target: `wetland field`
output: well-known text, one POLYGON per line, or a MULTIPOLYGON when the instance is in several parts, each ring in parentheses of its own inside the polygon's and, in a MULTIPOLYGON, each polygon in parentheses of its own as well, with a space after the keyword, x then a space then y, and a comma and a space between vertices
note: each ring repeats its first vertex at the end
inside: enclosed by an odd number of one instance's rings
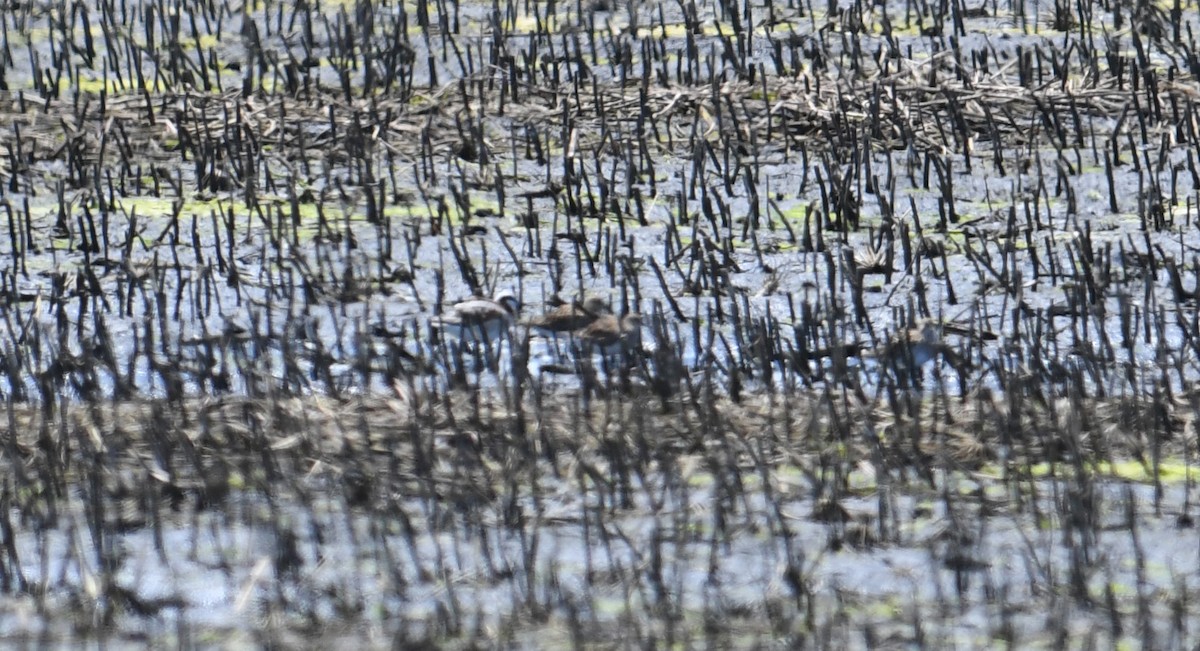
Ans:
POLYGON ((25 648, 760 649, 1196 649, 1200 643, 1200 539, 1195 524, 1200 402, 1200 7, 1195 0, 572 0, 0 0, 0 646, 25 648), (510 293, 521 307, 482 342, 451 331, 473 306, 510 293), (554 307, 587 318, 552 337, 534 326, 554 307))

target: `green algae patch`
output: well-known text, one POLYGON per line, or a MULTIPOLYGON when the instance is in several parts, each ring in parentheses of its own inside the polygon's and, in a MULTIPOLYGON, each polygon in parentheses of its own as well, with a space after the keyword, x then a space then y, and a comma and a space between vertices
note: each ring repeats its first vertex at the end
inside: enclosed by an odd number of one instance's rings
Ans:
POLYGON ((1157 467, 1157 475, 1153 466, 1135 461, 1113 462, 1101 462, 1095 465, 1098 474, 1145 483, 1157 480, 1168 483, 1180 482, 1200 478, 1200 469, 1183 461, 1172 461, 1160 462, 1157 467))
POLYGON ((534 34, 557 33, 570 26, 570 22, 561 20, 557 14, 544 15, 530 14, 519 14, 512 22, 502 25, 507 33, 526 34, 534 34))
MULTIPOLYGON (((158 217, 175 215, 177 198, 142 196, 118 198, 115 202, 116 208, 132 215, 135 210, 139 217, 152 219, 158 217)), ((179 214, 186 214, 204 212, 205 214, 214 209, 219 210, 225 207, 229 201, 225 199, 191 199, 183 202, 179 214)))
MULTIPOLYGON (((99 96, 102 92, 111 97, 123 95, 131 95, 144 91, 159 93, 166 91, 158 82, 158 78, 146 77, 147 88, 143 89, 136 87, 136 78, 128 82, 113 77, 105 78, 98 78, 81 75, 74 81, 66 77, 61 78, 56 82, 60 92, 74 91, 99 96)), ((32 79, 29 86, 32 87, 32 79)))
POLYGON ((696 471, 688 476, 686 479, 688 485, 694 488, 708 488, 714 485, 714 478, 712 474, 706 471, 696 471))
MULTIPOLYGON (((1085 468, 1094 476, 1130 481, 1140 483, 1150 483, 1156 481, 1164 483, 1177 483, 1200 478, 1200 468, 1181 460, 1164 460, 1159 463, 1156 472, 1153 465, 1134 460, 1112 462, 1102 461, 1086 464, 1085 468)), ((1051 464, 1043 462, 1030 465, 1025 471, 1031 478, 1070 478, 1076 471, 1072 465, 1060 463, 1051 464)))

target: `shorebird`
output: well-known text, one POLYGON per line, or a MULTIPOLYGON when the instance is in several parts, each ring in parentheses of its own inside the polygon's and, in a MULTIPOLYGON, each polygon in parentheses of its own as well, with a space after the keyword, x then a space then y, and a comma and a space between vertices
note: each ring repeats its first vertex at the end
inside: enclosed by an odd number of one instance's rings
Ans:
POLYGON ((590 294, 581 304, 577 302, 564 303, 541 315, 525 320, 523 324, 543 335, 553 337, 559 334, 568 333, 584 329, 603 316, 611 314, 611 309, 607 300, 600 296, 590 294))
POLYGON ((448 313, 430 320, 431 325, 437 330, 464 343, 488 343, 504 337, 515 320, 520 308, 520 303, 512 292, 504 291, 497 294, 494 299, 479 297, 471 297, 452 306, 448 313))
POLYGON ((632 351, 641 347, 641 314, 631 313, 619 318, 615 315, 609 314, 601 316, 585 327, 575 332, 576 337, 584 347, 584 351, 595 350, 607 357, 625 351, 632 351))

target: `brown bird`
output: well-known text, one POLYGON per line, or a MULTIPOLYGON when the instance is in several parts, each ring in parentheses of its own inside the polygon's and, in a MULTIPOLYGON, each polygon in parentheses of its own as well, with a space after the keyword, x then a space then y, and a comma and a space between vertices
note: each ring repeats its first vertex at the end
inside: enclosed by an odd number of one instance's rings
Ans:
POLYGON ((575 332, 576 338, 589 350, 597 350, 606 356, 616 354, 624 350, 635 350, 641 347, 641 314, 629 313, 618 319, 615 315, 609 314, 596 319, 589 325, 575 332))
POLYGON ((589 295, 581 304, 577 302, 564 303, 544 314, 525 320, 523 324, 543 335, 549 336, 581 330, 585 328, 603 316, 611 314, 610 306, 604 298, 596 295, 589 295))

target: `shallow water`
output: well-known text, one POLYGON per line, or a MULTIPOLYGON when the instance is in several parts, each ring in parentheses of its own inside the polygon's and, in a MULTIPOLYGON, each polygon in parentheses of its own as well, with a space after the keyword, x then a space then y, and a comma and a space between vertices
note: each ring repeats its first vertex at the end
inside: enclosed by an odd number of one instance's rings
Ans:
MULTIPOLYGON (((943 477, 944 489, 963 496, 982 489, 983 501, 958 499, 948 512, 938 492, 884 485, 842 502, 847 521, 829 523, 817 518, 804 481, 783 474, 770 477, 782 508, 778 513, 757 489, 726 505, 712 477, 698 471, 682 486, 665 486, 652 476, 634 485, 633 502, 615 513, 570 483, 539 477, 543 498, 518 502, 525 526, 506 526, 498 510, 476 522, 432 501, 400 498, 395 504, 416 534, 409 539, 395 519, 385 520, 326 496, 302 505, 234 493, 223 510, 186 516, 159 513, 159 533, 147 528, 107 533, 102 546, 114 580, 156 611, 154 617, 124 621, 123 636, 141 630, 153 640, 173 630, 252 630, 266 617, 334 619, 346 607, 387 630, 396 616, 408 626, 433 626, 446 608, 486 627, 504 626, 516 605, 534 599, 546 602, 552 623, 569 608, 595 622, 615 624, 645 608, 668 609, 687 619, 750 613, 794 602, 796 595, 783 576, 790 564, 801 563, 812 607, 821 612, 843 611, 857 626, 906 627, 890 613, 917 608, 953 607, 953 631, 930 619, 930 631, 969 646, 991 637, 1005 608, 1017 630, 1041 631, 1047 614, 1032 606, 1063 587, 1083 554, 1084 588, 1098 598, 1109 585, 1125 603, 1136 594, 1191 592, 1200 565, 1193 529, 1177 527, 1178 514, 1186 511, 1184 488, 1169 486, 1155 514, 1153 487, 1110 480, 1096 483, 1099 526, 1093 539, 1074 538, 1056 503, 1072 484, 1041 479, 1025 486, 1020 497, 985 475, 943 477), (879 522, 880 499, 888 502, 889 519, 879 522), (1124 513, 1137 514, 1137 528, 1131 529, 1124 513)), ((96 540, 89 534, 79 497, 71 497, 64 510, 64 526, 42 531, 21 530, 14 540, 25 579, 47 595, 96 596, 96 540)), ((68 622, 52 623, 28 611, 29 596, 11 601, 0 619, 0 635, 12 641, 44 632, 69 635, 68 622)), ((1068 630, 1082 633, 1105 622, 1104 613, 1074 610, 1068 630)), ((1167 633, 1169 621, 1155 616, 1156 635, 1167 633)))
MULTIPOLYGON (((37 0, 0 8, 0 141, 1 258, 0 393, 9 412, 0 503, 15 524, 1 580, 20 572, 31 587, 6 585, 0 639, 18 642, 247 643, 281 646, 489 639, 499 646, 611 645, 753 647, 763 639, 820 647, 1194 646, 1197 559, 1187 486, 1018 477, 1037 461, 1088 464, 1116 453, 1144 462, 1168 446, 1184 467, 1194 459, 1192 387, 1200 376, 1196 296, 1177 296, 1165 263, 1176 259, 1187 291, 1197 282, 1193 152, 1190 44, 1152 35, 1158 7, 1112 7, 1053 29, 1064 3, 989 8, 967 20, 885 4, 791 8, 769 3, 304 3, 67 5, 37 0), (640 365, 625 376, 599 359, 577 360, 534 338, 524 360, 506 343, 495 360, 455 355, 432 335, 429 320, 466 295, 511 288, 532 312, 548 297, 595 291, 647 317, 640 365), (179 464, 203 474, 250 453, 188 434, 133 443, 60 420, 39 430, 13 416, 27 405, 51 415, 149 396, 170 417, 186 397, 270 397, 271 418, 234 418, 256 455, 219 504, 165 506, 179 464), (947 341, 971 366, 963 375, 938 360, 922 367, 915 389, 867 356, 810 360, 804 354, 851 345, 872 350, 922 316, 994 332, 947 341), (979 419, 979 457, 1020 465, 1002 479, 943 450, 953 420, 934 417, 905 450, 902 407, 991 396, 1019 415, 1000 424, 979 419), (277 396, 300 396, 333 412, 381 395, 401 406, 326 449, 313 422, 284 422, 285 436, 267 435, 277 396), (743 432, 722 413, 680 408, 808 395, 831 412, 743 432), (563 443, 545 435, 537 416, 481 418, 478 403, 518 412, 528 402, 583 397, 563 443), (1056 399, 1118 398, 1152 414, 1077 425, 1088 412, 1058 413, 1056 399), (124 461, 131 463, 142 504, 98 496, 124 461), (438 432, 396 425, 421 400, 445 405, 438 432), (383 483, 353 505, 343 473, 362 466, 383 483), (598 434, 587 410, 619 407, 660 421, 612 421, 598 434), (846 456, 888 446, 887 472, 846 456), (831 424, 838 410, 869 415, 848 431, 831 424), (1059 432, 1018 414, 1046 408, 1059 432), (453 401, 476 402, 475 414, 456 420, 453 401), (375 86, 393 56, 401 77, 375 86), (882 254, 891 268, 854 276, 882 254)), ((1197 20, 1187 6, 1177 23, 1189 34, 1197 20)), ((156 433, 162 421, 117 421, 156 433)))

